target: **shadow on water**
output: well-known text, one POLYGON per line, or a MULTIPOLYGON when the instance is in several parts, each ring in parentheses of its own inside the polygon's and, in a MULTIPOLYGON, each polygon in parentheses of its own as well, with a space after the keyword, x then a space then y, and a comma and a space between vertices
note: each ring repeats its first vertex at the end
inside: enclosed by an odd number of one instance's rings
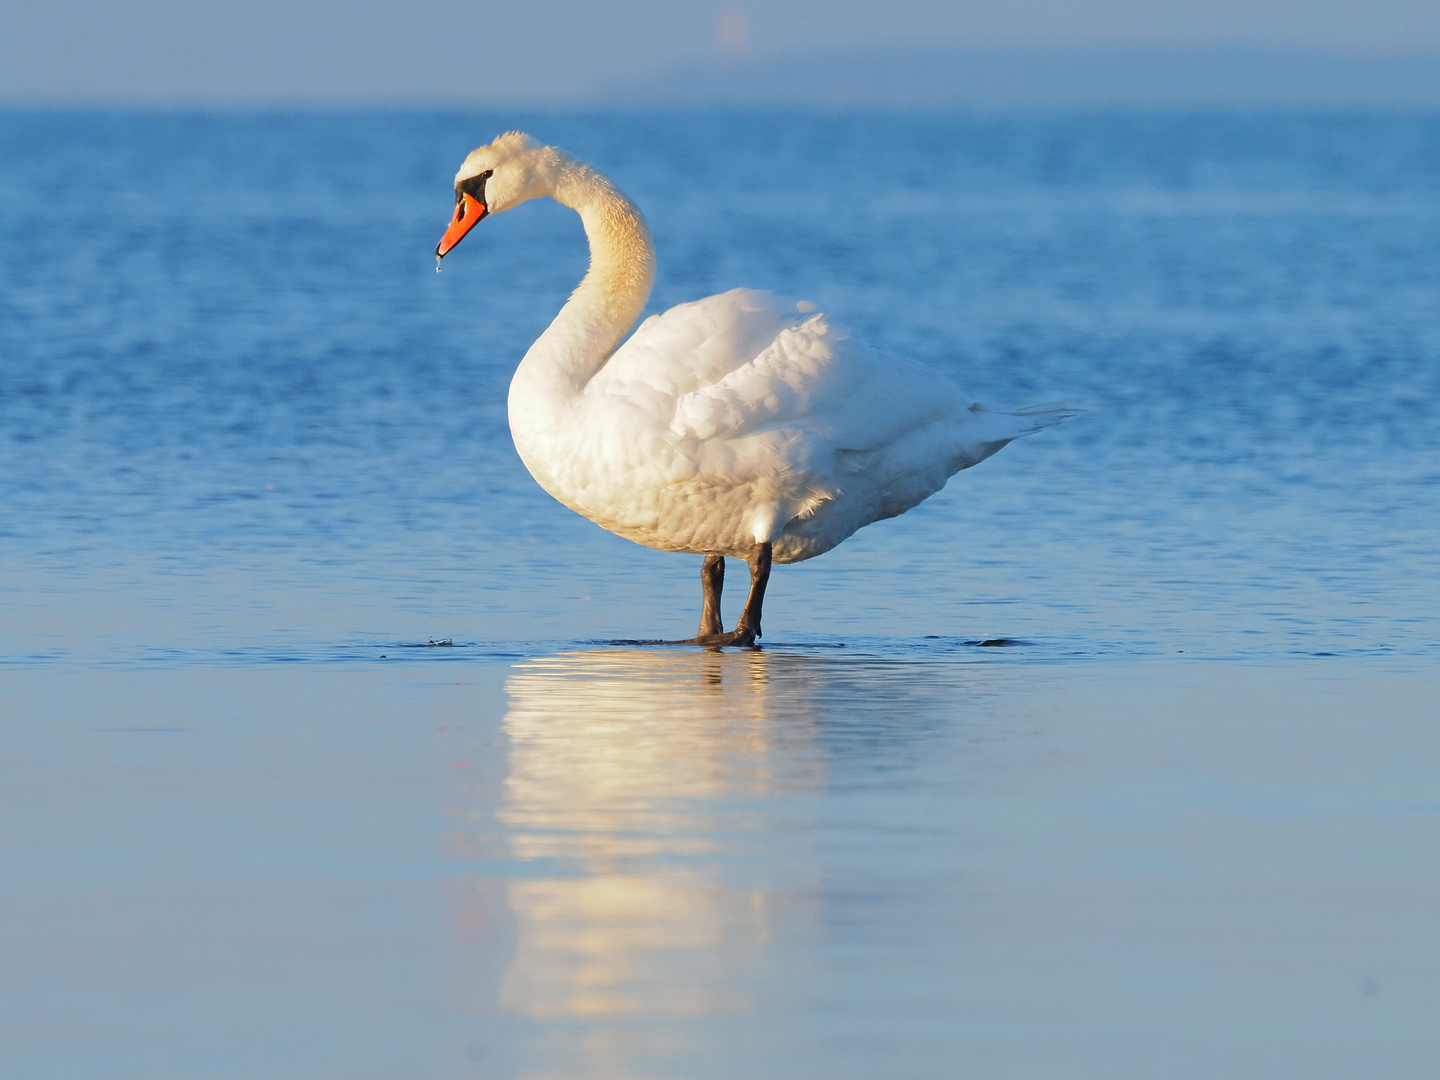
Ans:
POLYGON ((814 851, 826 833, 822 798, 829 792, 919 755, 941 727, 952 730, 987 692, 987 665, 930 664, 817 650, 808 652, 601 649, 524 660, 508 678, 503 763, 489 768, 479 747, 462 781, 460 817, 475 823, 462 845, 485 866, 454 890, 455 924, 466 943, 463 995, 486 1020, 470 1055, 505 1075, 636 1076, 667 1060, 692 1062, 713 1045, 724 1018, 765 1012, 767 990, 790 949, 820 932, 825 885, 814 851))

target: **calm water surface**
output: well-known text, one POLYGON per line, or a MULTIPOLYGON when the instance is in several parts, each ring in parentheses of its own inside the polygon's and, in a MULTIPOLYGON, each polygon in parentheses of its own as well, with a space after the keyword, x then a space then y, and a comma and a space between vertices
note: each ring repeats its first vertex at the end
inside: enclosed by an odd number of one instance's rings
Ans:
POLYGON ((1437 701, 1440 631, 1440 118, 1212 117, 161 115, 0 113, 0 838, 6 911, 0 930, 0 1071, 7 1077, 906 1077, 1427 1076, 1439 1053, 1437 701), (743 284, 818 300, 868 338, 946 369, 992 408, 1064 400, 1085 414, 1001 452, 918 509, 772 578, 764 652, 728 654, 608 648, 607 639, 693 632, 699 560, 640 549, 569 513, 537 489, 510 448, 503 401, 512 368, 585 269, 583 235, 572 212, 539 203, 484 223, 436 276, 430 252, 450 213, 449 179, 465 150, 516 125, 596 162, 644 207, 660 249, 655 308, 743 284))

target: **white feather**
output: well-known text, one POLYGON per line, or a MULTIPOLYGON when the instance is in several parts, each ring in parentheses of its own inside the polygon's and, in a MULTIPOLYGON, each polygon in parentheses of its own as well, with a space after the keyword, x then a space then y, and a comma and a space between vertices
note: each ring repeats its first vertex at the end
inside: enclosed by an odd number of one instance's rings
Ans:
POLYGON ((644 321, 625 344, 615 347, 642 309, 653 281, 653 248, 641 214, 602 175, 554 149, 512 134, 469 155, 459 179, 490 169, 500 210, 546 194, 579 211, 591 243, 591 270, 552 324, 529 351, 512 381, 509 407, 516 448, 538 482, 562 503, 619 535, 658 549, 746 557, 758 541, 773 541, 775 562, 795 562, 822 554, 870 522, 901 514, 943 487, 951 475, 990 456, 1011 440, 1063 419, 1064 409, 1002 415, 971 404, 952 381, 921 363, 881 352, 853 336, 810 303, 743 288, 681 305, 644 321))

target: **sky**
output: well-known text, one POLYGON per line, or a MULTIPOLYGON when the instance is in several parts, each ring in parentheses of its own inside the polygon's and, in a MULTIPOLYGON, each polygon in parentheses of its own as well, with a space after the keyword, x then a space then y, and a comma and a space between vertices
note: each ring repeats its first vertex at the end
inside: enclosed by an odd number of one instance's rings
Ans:
POLYGON ((1440 52, 1440 3, 1435 0, 922 0, 782 0, 745 4, 650 0, 510 0, 225 0, 0 0, 0 102, 106 104, 267 103, 449 103, 465 105, 579 105, 604 101, 618 87, 652 82, 691 68, 746 62, 784 66, 785 58, 871 50, 1184 48, 1239 47, 1376 54, 1440 52))

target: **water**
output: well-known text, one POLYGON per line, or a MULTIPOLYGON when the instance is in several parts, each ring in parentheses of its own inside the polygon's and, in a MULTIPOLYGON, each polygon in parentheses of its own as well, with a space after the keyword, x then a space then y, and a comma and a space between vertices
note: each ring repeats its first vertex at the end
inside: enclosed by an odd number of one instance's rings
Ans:
POLYGON ((722 1077, 996 1076, 1426 1076, 1440 966, 1436 935, 1436 659, 1440 652, 1440 120, 1432 116, 564 116, 4 113, 0 123, 0 644, 6 919, 0 934, 0 1060, 14 1077, 722 1077), (598 163, 648 212, 661 260, 653 309, 742 284, 814 298, 875 342, 943 367, 991 407, 1065 400, 1087 411, 963 474, 922 507, 772 578, 762 654, 608 649, 609 638, 688 635, 698 614, 698 560, 635 548, 569 513, 537 489, 510 448, 503 404, 510 371, 585 269, 583 237, 571 212, 543 203, 487 221, 433 274, 455 164, 478 142, 517 125, 598 163))

